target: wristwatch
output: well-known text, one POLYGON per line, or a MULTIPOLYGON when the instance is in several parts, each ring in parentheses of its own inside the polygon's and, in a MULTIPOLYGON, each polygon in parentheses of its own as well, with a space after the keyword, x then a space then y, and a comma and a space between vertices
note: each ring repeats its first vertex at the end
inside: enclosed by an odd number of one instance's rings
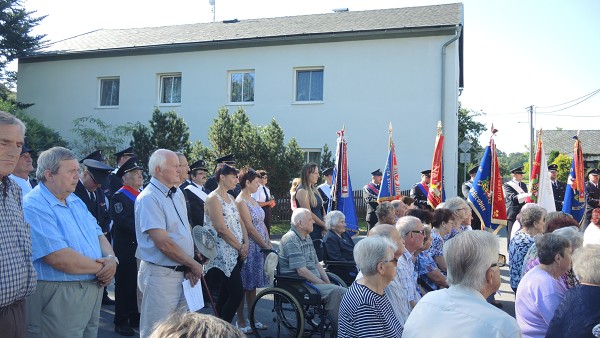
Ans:
POLYGON ((105 257, 110 258, 111 258, 115 260, 116 264, 119 265, 119 261, 117 257, 112 255, 109 255, 105 257))

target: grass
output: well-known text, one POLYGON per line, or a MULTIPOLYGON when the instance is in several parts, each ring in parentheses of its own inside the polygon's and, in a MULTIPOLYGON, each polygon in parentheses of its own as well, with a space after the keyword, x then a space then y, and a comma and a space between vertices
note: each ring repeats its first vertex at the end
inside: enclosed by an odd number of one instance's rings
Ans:
MULTIPOLYGON (((286 233, 290 229, 290 225, 289 222, 275 222, 271 224, 271 236, 281 236, 286 233)), ((361 234, 366 234, 367 228, 367 222, 365 221, 359 221, 359 229, 361 234)))

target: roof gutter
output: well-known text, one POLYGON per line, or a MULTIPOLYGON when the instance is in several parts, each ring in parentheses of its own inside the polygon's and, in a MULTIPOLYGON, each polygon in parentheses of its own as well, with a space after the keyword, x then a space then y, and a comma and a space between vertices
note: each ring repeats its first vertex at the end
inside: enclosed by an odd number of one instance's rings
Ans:
POLYGON ((457 25, 456 27, 455 36, 449 40, 442 46, 441 69, 441 94, 440 109, 440 121, 442 122, 442 126, 446 125, 444 119, 445 113, 445 92, 446 88, 445 84, 446 74, 445 75, 446 69, 445 65, 446 59, 446 50, 448 46, 459 38, 461 34, 462 29, 462 25, 457 25))

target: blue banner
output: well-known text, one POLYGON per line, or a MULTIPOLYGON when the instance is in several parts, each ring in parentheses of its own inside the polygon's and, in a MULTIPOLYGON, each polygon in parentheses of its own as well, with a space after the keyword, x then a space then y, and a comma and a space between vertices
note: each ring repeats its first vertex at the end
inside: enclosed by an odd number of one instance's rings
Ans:
POLYGON ((390 147, 386 164, 381 183, 377 200, 378 202, 395 200, 401 198, 397 164, 395 153, 395 148, 392 142, 391 147, 390 147))
MULTIPOLYGON (((359 231, 358 220, 355 207, 354 202, 353 192, 349 172, 348 174, 348 197, 342 197, 341 194, 342 190, 339 186, 337 189, 333 189, 336 195, 335 202, 334 201, 334 197, 330 199, 328 207, 328 212, 335 210, 339 210, 345 215, 345 219, 347 231, 351 236, 357 235, 359 231)), ((342 180, 337 180, 337 167, 334 167, 333 177, 332 182, 337 185, 342 180)))
POLYGON ((468 195, 468 201, 474 211, 479 218, 482 224, 493 229, 497 228, 497 224, 492 224, 491 219, 491 211, 492 207, 490 203, 489 193, 491 184, 492 160, 491 146, 487 146, 471 188, 468 195))
POLYGON ((573 189, 573 183, 576 182, 576 162, 574 157, 572 164, 566 186, 565 196, 562 211, 566 213, 571 214, 576 221, 581 223, 585 210, 585 200, 580 198, 580 192, 573 189))

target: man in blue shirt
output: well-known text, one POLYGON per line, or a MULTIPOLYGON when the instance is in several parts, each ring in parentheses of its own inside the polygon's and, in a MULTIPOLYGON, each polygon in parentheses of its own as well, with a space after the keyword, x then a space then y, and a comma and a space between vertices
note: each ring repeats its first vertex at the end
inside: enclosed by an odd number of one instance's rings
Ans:
POLYGON ((36 292, 27 299, 27 323, 28 337, 97 337, 102 293, 102 288, 110 283, 115 273, 118 262, 109 243, 103 234, 95 219, 89 212, 83 201, 73 194, 79 178, 78 171, 79 167, 75 154, 66 148, 55 147, 40 153, 36 175, 39 183, 25 198, 23 208, 26 221, 30 223, 33 248, 32 260, 38 276, 38 284, 36 292))

